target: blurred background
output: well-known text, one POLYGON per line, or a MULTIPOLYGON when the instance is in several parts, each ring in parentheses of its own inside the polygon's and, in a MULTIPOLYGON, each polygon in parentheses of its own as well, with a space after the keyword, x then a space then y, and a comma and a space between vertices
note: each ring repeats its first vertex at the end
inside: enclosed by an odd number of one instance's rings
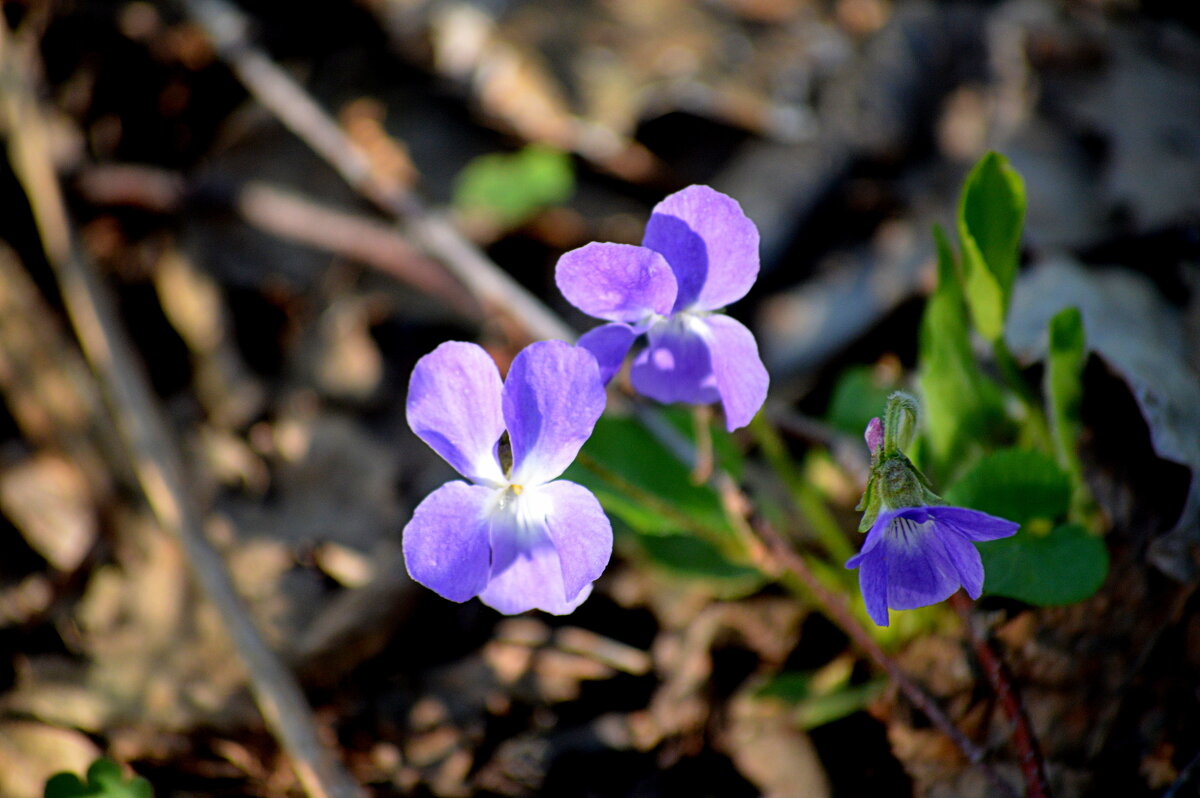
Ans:
MULTIPOLYGON (((574 615, 503 617, 474 601, 457 606, 408 581, 400 556, 400 532, 416 503, 453 473, 407 429, 402 408, 413 363, 445 339, 480 341, 504 364, 544 329, 513 299, 528 291, 579 332, 591 324, 554 290, 553 267, 560 254, 593 240, 638 243, 651 206, 671 191, 702 182, 736 198, 762 232, 762 272, 751 294, 728 311, 754 329, 773 380, 768 412, 796 458, 821 450, 807 471, 849 536, 866 466, 860 426, 914 365, 922 307, 935 278, 932 224, 951 225, 963 175, 988 148, 1003 152, 1025 179, 1029 210, 1009 343, 1026 363, 1040 350, 1045 301, 1091 307, 1085 411, 1088 478, 1111 523, 1112 570, 1102 593, 1080 606, 1039 610, 991 599, 1058 795, 1200 795, 1200 617, 1196 613, 1200 397, 1200 4, 1175 0, 924 2, 917 0, 319 0, 307 3, 8 0, 0 73, 5 150, 0 170, 0 795, 40 797, 46 777, 108 754, 149 779, 159 795, 293 796, 305 789, 250 696, 244 654, 193 573, 195 555, 165 531, 139 446, 124 435, 154 415, 182 460, 181 484, 259 630, 302 684, 319 739, 337 751, 353 779, 379 796, 989 796, 989 783, 859 656, 829 619, 775 586, 723 564, 635 546, 619 528, 616 557, 592 596, 574 615), (133 345, 110 356, 118 372, 149 378, 145 407, 114 391, 69 319, 79 315, 59 260, 81 269, 133 345), (333 117, 336 135, 295 128, 320 108, 333 117), (69 227, 52 224, 56 175, 69 227), (492 263, 514 282, 483 289, 492 263)), ((952 624, 890 648, 1017 782, 1015 753, 952 624)))

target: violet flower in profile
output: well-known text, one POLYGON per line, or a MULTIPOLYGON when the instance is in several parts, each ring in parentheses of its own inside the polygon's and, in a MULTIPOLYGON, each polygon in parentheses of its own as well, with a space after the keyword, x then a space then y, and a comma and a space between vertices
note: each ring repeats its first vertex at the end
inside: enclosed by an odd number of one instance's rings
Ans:
POLYGON ((868 615, 879 626, 889 626, 889 609, 911 609, 940 602, 955 593, 961 585, 974 600, 980 596, 984 580, 984 571, 980 555, 972 541, 988 541, 1008 537, 1018 532, 1019 524, 978 511, 950 506, 911 506, 881 512, 870 529, 862 550, 845 564, 847 568, 858 568, 860 585, 868 615))
POLYGON ((612 551, 612 528, 593 493, 578 484, 557 478, 574 459, 604 409, 605 393, 593 355, 558 340, 532 344, 517 355, 503 384, 496 365, 481 347, 471 343, 447 342, 419 360, 411 376, 406 415, 411 429, 466 479, 446 483, 420 502, 403 533, 405 563, 412 578, 450 600, 461 603, 475 596, 502 613, 513 614, 536 608, 559 615, 571 612, 590 594, 592 582, 604 571, 612 551), (511 467, 502 464, 499 443, 506 429, 511 447, 511 467))
POLYGON ((729 431, 747 425, 765 401, 769 380, 753 335, 742 323, 717 311, 745 296, 759 274, 758 231, 735 200, 706 186, 694 185, 668 196, 654 208, 640 246, 596 242, 564 254, 557 264, 556 283, 567 300, 584 313, 611 322, 587 332, 578 343, 597 357, 605 383, 616 373, 637 336, 647 334, 648 346, 636 356, 631 369, 632 385, 637 392, 664 403, 722 404, 729 431))

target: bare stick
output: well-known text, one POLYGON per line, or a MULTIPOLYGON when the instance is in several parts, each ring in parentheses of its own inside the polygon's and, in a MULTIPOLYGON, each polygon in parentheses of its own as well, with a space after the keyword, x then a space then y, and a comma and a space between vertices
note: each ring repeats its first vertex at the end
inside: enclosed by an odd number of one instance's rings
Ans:
POLYGON ((448 217, 429 211, 418 198, 398 183, 381 180, 364 153, 294 79, 249 40, 247 16, 225 0, 182 0, 189 13, 208 33, 219 55, 228 64, 252 96, 336 170, 349 185, 389 215, 401 222, 410 238, 441 263, 470 290, 486 309, 507 315, 532 338, 574 341, 576 333, 542 302, 489 259, 476 246, 465 238, 448 217))
POLYGON ((290 759, 307 794, 316 798, 354 798, 363 794, 319 738, 310 709, 296 681, 259 634, 240 599, 220 557, 205 538, 200 513, 186 487, 183 465, 144 374, 135 367, 136 361, 112 305, 74 241, 50 154, 44 117, 36 102, 30 71, 32 44, 12 38, 0 19, 0 73, 7 88, 0 95, 0 122, 7 131, 10 161, 30 203, 47 257, 55 272, 65 305, 86 358, 101 382, 139 484, 158 523, 179 540, 194 578, 217 610, 249 674, 251 688, 263 716, 290 759))
POLYGON ((960 592, 951 597, 950 603, 960 615, 976 656, 1004 711, 1012 725, 1012 739, 1018 755, 1018 761, 1026 786, 1026 798, 1050 798, 1051 793, 1046 775, 1043 756, 1012 675, 993 641, 976 627, 971 616, 971 603, 965 595, 960 592))

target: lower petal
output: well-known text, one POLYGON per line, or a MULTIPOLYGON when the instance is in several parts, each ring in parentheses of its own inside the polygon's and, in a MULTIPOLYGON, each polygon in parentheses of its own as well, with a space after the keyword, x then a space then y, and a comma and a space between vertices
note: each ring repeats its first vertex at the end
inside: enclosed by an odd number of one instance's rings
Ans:
POLYGON ((857 560, 856 566, 859 570, 860 587, 868 615, 878 626, 885 627, 889 626, 888 597, 888 564, 877 552, 865 556, 861 555, 850 562, 857 560))
POLYGON ((977 599, 981 594, 984 581, 984 570, 979 552, 970 541, 952 532, 946 532, 939 537, 945 548, 947 558, 956 571, 959 581, 972 599, 977 599))
POLYGON ((568 601, 565 593, 561 562, 558 553, 544 533, 541 539, 522 546, 500 546, 504 551, 498 551, 497 563, 503 562, 502 569, 494 569, 490 581, 479 595, 482 602, 505 614, 517 614, 533 609, 539 609, 552 614, 566 614, 572 612, 590 593, 590 589, 581 590, 568 601))
POLYGON ((611 525, 595 496, 587 488, 566 480, 559 480, 538 488, 547 494, 549 509, 546 519, 547 534, 558 554, 566 599, 571 599, 598 578, 607 566, 612 553, 613 537, 611 525))
POLYGON ((905 535, 896 528, 905 519, 895 519, 888 531, 888 537, 879 549, 887 564, 887 605, 895 609, 910 609, 930 605, 946 599, 956 591, 960 584, 958 571, 950 560, 932 524, 911 527, 905 535))
POLYGON ((636 357, 631 370, 631 380, 638 393, 664 403, 681 402, 692 404, 708 404, 720 400, 715 380, 708 342, 705 338, 707 331, 700 319, 682 314, 677 315, 653 325, 648 332, 648 346, 636 357))
POLYGON ((454 481, 442 486, 428 496, 418 505, 403 532, 403 551, 407 570, 414 580, 452 601, 463 602, 480 593, 487 584, 490 565, 488 530, 482 518, 484 506, 494 492, 490 488, 454 481))
POLYGON ((769 376, 760 358, 756 341, 751 331, 738 321, 724 314, 714 314, 702 319, 709 329, 709 347, 716 386, 725 412, 727 428, 730 432, 748 424, 764 403, 769 385, 769 376))
POLYGON ((602 383, 607 384, 620 368, 637 334, 633 328, 624 323, 611 323, 594 328, 580 337, 576 345, 585 349, 594 355, 600 367, 600 376, 602 383))

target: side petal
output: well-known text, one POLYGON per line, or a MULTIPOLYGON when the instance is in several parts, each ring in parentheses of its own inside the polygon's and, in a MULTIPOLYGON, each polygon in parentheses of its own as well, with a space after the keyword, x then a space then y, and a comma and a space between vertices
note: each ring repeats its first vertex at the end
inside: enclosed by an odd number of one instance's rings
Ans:
POLYGON ((962 585, 972 599, 978 599, 981 594, 985 575, 980 554, 973 544, 962 536, 952 531, 946 531, 938 536, 944 547, 947 558, 954 568, 962 585))
POLYGON ((606 385, 620 368, 623 361, 638 333, 629 325, 621 323, 611 323, 594 328, 581 336, 576 345, 592 353, 598 362, 601 382, 606 385))
POLYGON ((588 315, 610 321, 637 322, 652 313, 663 315, 670 312, 676 298, 676 282, 674 274, 663 255, 653 249, 623 244, 594 242, 561 255, 556 267, 555 278, 559 290, 570 303, 588 315))
POLYGON ((689 315, 681 314, 655 324, 648 330, 648 346, 635 358, 631 370, 631 382, 638 393, 664 403, 679 402, 694 404, 708 404, 719 400, 707 335, 707 328, 701 320, 689 315))
POLYGON ((748 424, 764 403, 769 388, 769 376, 761 360, 754 335, 741 322, 722 314, 715 314, 702 318, 709 331, 709 345, 716 387, 720 395, 726 418, 727 430, 731 432, 748 424))
POLYGON ((611 525, 596 498, 589 489, 566 480, 559 480, 541 487, 547 498, 546 528, 548 536, 558 553, 566 597, 569 601, 601 575, 608 563, 612 553, 613 537, 611 525))
POLYGON ((878 626, 887 627, 890 621, 888 609, 888 564, 880 552, 863 552, 850 562, 856 562, 855 566, 846 565, 850 567, 858 567, 860 587, 868 615, 878 626))
POLYGON ((574 610, 590 593, 590 588, 579 591, 568 600, 564 584, 562 564, 558 552, 547 534, 544 518, 532 523, 518 523, 516 514, 501 514, 490 523, 490 535, 493 557, 490 580, 479 596, 484 603, 505 614, 516 614, 536 608, 553 614, 566 614, 574 610))
POLYGON ((406 409, 408 423, 415 433, 463 476, 477 483, 500 484, 504 478, 495 453, 495 446, 504 430, 504 421, 501 411, 502 386, 497 368, 491 357, 477 344, 450 341, 442 344, 418 361, 411 374, 406 409))
POLYGON ((503 388, 503 412, 512 445, 513 465, 512 479, 515 484, 536 485, 551 481, 565 470, 589 436, 605 405, 606 397, 596 358, 589 352, 561 341, 542 341, 530 345, 520 352, 513 361, 503 388))
POLYGON ((694 185, 668 196, 654 208, 643 238, 643 246, 662 252, 674 273, 679 287, 673 310, 689 308, 715 310, 742 298, 753 284, 759 271, 759 234, 753 222, 747 218, 735 200, 706 186, 694 185))
POLYGON ((979 511, 964 508, 945 506, 927 507, 927 512, 940 524, 952 529, 969 540, 984 541, 999 539, 1011 536, 1019 530, 1020 524, 979 511))
POLYGON ((418 505, 403 532, 403 552, 407 570, 414 580, 452 601, 463 602, 480 593, 487 586, 490 567, 488 526, 483 519, 484 507, 495 490, 454 480, 435 490, 418 505))

